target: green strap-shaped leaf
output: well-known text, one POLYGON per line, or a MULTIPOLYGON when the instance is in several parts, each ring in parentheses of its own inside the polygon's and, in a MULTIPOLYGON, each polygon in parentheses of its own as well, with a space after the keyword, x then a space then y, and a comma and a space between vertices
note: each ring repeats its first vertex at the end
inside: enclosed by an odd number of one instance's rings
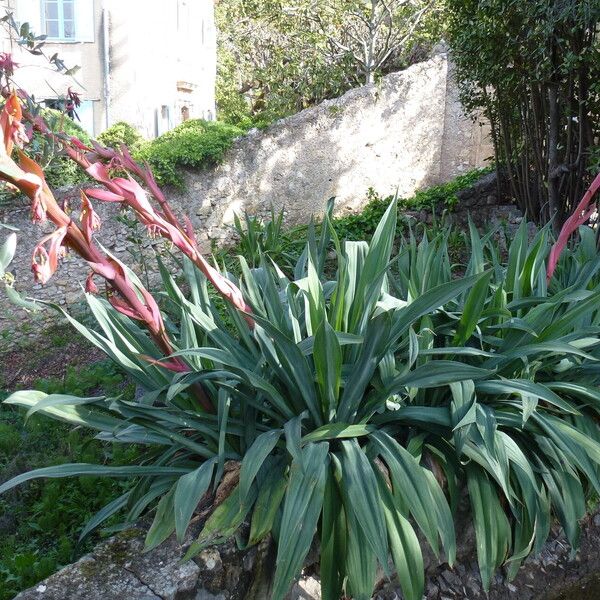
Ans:
POLYGON ((323 503, 327 470, 329 462, 328 455, 329 447, 327 443, 308 444, 302 451, 302 466, 296 461, 292 462, 281 522, 275 575, 271 600, 282 600, 288 591, 293 579, 299 575, 313 540, 323 503))
POLYGON ((421 600, 424 592, 424 567, 422 554, 418 539, 408 519, 400 513, 391 493, 380 473, 378 476, 379 490, 386 522, 388 539, 393 560, 402 589, 403 597, 407 600, 421 600))
POLYGON ((177 535, 177 539, 182 543, 186 531, 193 513, 201 499, 207 491, 210 485, 212 479, 215 463, 217 459, 213 458, 205 462, 197 469, 185 475, 178 480, 175 487, 174 502, 175 527, 177 535))
POLYGON ((174 498, 176 487, 175 483, 171 488, 168 493, 163 496, 159 501, 154 519, 145 539, 144 552, 148 552, 166 540, 175 530, 174 498))
POLYGON ((23 473, 0 485, 0 495, 22 483, 35 479, 42 478, 58 478, 85 475, 114 477, 117 478, 124 477, 126 478, 147 475, 182 475, 187 473, 189 469, 178 467, 152 466, 107 466, 83 463, 68 463, 68 464, 46 467, 23 473))
POLYGON ((497 492, 485 472, 476 467, 467 466, 467 480, 477 543, 477 555, 480 572, 484 589, 488 591, 494 571, 502 564, 506 557, 511 543, 511 532, 510 525, 500 503, 497 492))
POLYGON ((260 541, 271 532, 273 526, 287 487, 287 480, 285 476, 285 465, 281 463, 274 465, 270 464, 264 479, 260 485, 258 496, 255 503, 251 523, 251 527, 248 545, 254 545, 260 541))
POLYGON ((350 597, 354 600, 371 600, 377 571, 377 558, 367 537, 355 516, 349 505, 351 502, 345 494, 344 504, 347 527, 347 547, 345 568, 347 577, 346 590, 346 597, 350 597))
POLYGON ((317 383, 320 393, 323 413, 327 420, 331 420, 335 415, 337 407, 341 382, 342 360, 342 351, 334 330, 325 318, 319 326, 314 337, 313 356, 317 383))
POLYGON ((564 400, 554 392, 544 385, 536 382, 524 379, 504 379, 500 380, 489 380, 475 383, 477 391, 495 395, 506 394, 516 394, 520 396, 532 396, 545 401, 553 405, 570 414, 579 414, 578 410, 568 402, 564 400))
POLYGON ((492 275, 492 271, 486 271, 481 277, 473 286, 467 296, 457 328, 453 343, 457 346, 461 346, 465 344, 475 330, 483 311, 488 294, 489 283, 492 275))
POLYGON ((305 435, 302 439, 302 443, 314 442, 335 439, 346 439, 366 436, 377 428, 372 425, 352 424, 340 423, 330 423, 319 428, 305 435))
MULTIPOLYGON (((61 405, 56 405, 39 408, 39 412, 54 419, 69 423, 74 425, 86 427, 104 432, 111 433, 125 425, 125 421, 86 405, 61 405)), ((13 393, 3 403, 31 408, 48 396, 43 392, 35 390, 26 390, 13 393)))
POLYGON ((442 541, 449 557, 454 556, 456 545, 452 516, 444 496, 440 488, 439 493, 432 494, 433 485, 426 475, 425 470, 410 453, 391 437, 382 430, 371 435, 372 442, 388 466, 393 485, 394 496, 406 506, 423 532, 436 555, 440 552, 438 540, 442 535, 442 541))
POLYGON ((240 502, 244 503, 249 493, 252 484, 257 474, 261 468, 265 460, 273 450, 277 444, 281 436, 282 430, 276 429, 260 434, 256 439, 244 456, 241 466, 239 484, 240 502))
POLYGON ((80 533, 79 540, 80 542, 85 538, 105 521, 112 516, 124 508, 127 504, 131 492, 128 491, 103 507, 88 521, 80 533))
POLYGON ((340 458, 342 471, 342 483, 348 498, 348 508, 353 514, 362 529, 367 540, 385 572, 388 573, 388 550, 385 521, 373 466, 355 439, 341 441, 342 451, 340 458))
POLYGON ((436 360, 427 363, 402 376, 396 378, 386 386, 385 393, 393 393, 401 391, 404 388, 416 388, 420 389, 438 387, 461 381, 481 379, 492 375, 494 371, 491 371, 460 362, 454 361, 436 360))
POLYGON ((320 565, 321 595, 323 600, 337 600, 341 597, 345 573, 347 534, 346 518, 342 499, 334 473, 334 469, 331 466, 328 470, 321 525, 320 565))

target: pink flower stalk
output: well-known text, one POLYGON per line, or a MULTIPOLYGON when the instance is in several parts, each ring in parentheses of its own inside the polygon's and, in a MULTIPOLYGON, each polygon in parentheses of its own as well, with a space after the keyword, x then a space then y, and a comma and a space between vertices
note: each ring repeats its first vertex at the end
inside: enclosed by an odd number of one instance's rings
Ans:
POLYGON ((84 234, 88 242, 91 242, 93 232, 99 229, 101 225, 101 220, 93 208, 89 199, 82 190, 81 195, 82 205, 80 218, 82 225, 84 234))
POLYGON ((66 251, 62 244, 67 232, 67 226, 62 226, 42 239, 35 248, 32 257, 32 269, 36 281, 42 284, 46 283, 56 271, 58 267, 58 260, 64 256, 66 251), (45 248, 48 243, 48 249, 45 248))
POLYGON ((225 299, 242 312, 250 327, 254 326, 251 307, 245 302, 241 290, 232 282, 218 272, 199 251, 190 219, 185 219, 185 224, 181 225, 165 198, 148 166, 143 167, 134 161, 125 146, 120 153, 112 149, 105 148, 93 142, 94 151, 85 155, 79 145, 75 148, 65 145, 65 149, 71 158, 79 164, 93 178, 104 185, 105 189, 86 189, 86 195, 102 201, 124 203, 133 209, 151 237, 160 236, 168 240, 193 261, 221 295, 225 299), (108 167, 101 160, 107 161, 111 167, 124 169, 141 179, 160 206, 160 210, 156 210, 151 204, 145 191, 139 183, 131 176, 127 179, 120 177, 111 178, 108 167))
POLYGON ((552 278, 561 254, 566 246, 571 235, 577 231, 580 226, 587 222, 596 210, 596 206, 590 205, 594 197, 600 188, 600 174, 598 174, 584 195, 582 199, 571 216, 565 222, 560 232, 557 240, 551 249, 549 256, 547 270, 547 282, 552 278))
MULTIPOLYGON (((58 229, 43 238, 35 248, 32 259, 32 270, 37 281, 46 283, 57 269, 59 260, 68 246, 88 262, 91 272, 86 281, 86 291, 93 293, 99 291, 93 280, 96 275, 105 278, 109 288, 109 300, 117 310, 144 323, 154 341, 166 357, 174 353, 158 305, 149 292, 130 280, 122 264, 101 252, 93 242, 92 233, 100 224, 98 216, 94 211, 89 198, 82 196, 81 229, 65 212, 57 202, 47 184, 41 167, 21 152, 18 165, 10 156, 15 142, 15 132, 20 131, 21 107, 17 96, 12 94, 0 116, 0 179, 14 185, 32 200, 32 217, 36 222, 49 218, 58 229)), ((201 386, 194 386, 194 391, 201 406, 209 412, 215 412, 212 403, 201 386)), ((183 371, 191 370, 182 359, 175 357, 172 361, 183 371)))

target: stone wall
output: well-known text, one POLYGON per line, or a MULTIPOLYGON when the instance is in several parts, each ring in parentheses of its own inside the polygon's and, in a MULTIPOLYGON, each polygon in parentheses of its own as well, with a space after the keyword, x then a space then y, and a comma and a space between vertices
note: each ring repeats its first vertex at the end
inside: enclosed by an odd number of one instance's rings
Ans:
POLYGON ((383 196, 397 193, 402 197, 409 197, 418 189, 445 182, 470 169, 482 166, 493 153, 488 137, 488 129, 464 116, 448 55, 442 53, 429 60, 412 66, 404 71, 386 76, 380 82, 354 89, 339 98, 327 101, 276 123, 263 132, 255 130, 236 141, 221 166, 198 173, 189 173, 186 178, 186 193, 180 195, 183 205, 190 206, 204 239, 223 239, 235 213, 245 209, 252 213, 268 212, 271 206, 285 211, 288 223, 303 223, 313 214, 321 214, 329 198, 335 195, 337 212, 358 210, 364 202, 368 189, 372 188, 383 196))
MULTIPOLYGON (((258 545, 245 550, 238 550, 234 542, 207 548, 190 562, 180 562, 188 545, 200 531, 205 516, 198 516, 192 525, 190 534, 182 549, 173 536, 156 549, 143 553, 145 531, 143 527, 124 532, 99 545, 88 555, 17 596, 15 600, 265 600, 270 599, 276 552, 268 537, 258 545)), ((438 560, 424 543, 423 548, 426 583, 424 600, 536 600, 597 599, 600 589, 597 573, 600 566, 600 555, 597 550, 600 539, 600 516, 597 512, 583 521, 579 552, 573 553, 560 529, 555 527, 539 555, 527 558, 514 580, 509 582, 501 569, 493 578, 489 592, 483 590, 477 564, 473 526, 464 519, 457 526, 457 563, 451 568, 442 558, 438 560)), ((303 574, 291 590, 286 600, 321 600, 317 547, 313 548, 309 555, 303 574)), ((403 596, 396 578, 387 579, 380 570, 373 600, 402 600, 403 596)))
MULTIPOLYGON (((306 222, 312 214, 320 215, 329 197, 336 196, 336 211, 340 212, 360 210, 370 187, 383 196, 397 192, 404 197, 412 195, 415 190, 446 181, 465 171, 482 165, 491 152, 484 128, 463 115, 447 54, 440 54, 402 72, 386 76, 378 83, 351 90, 344 95, 277 122, 264 131, 253 131, 236 141, 219 167, 186 173, 186 185, 183 191, 171 190, 169 196, 176 211, 191 216, 204 250, 209 250, 211 240, 222 244, 230 238, 233 213, 245 210, 257 214, 267 214, 271 206, 284 210, 288 225, 306 222)), ((41 228, 30 223, 28 206, 24 204, 0 212, 0 220, 19 227, 19 251, 13 265, 17 288, 31 296, 70 306, 83 297, 82 288, 88 269, 77 256, 67 256, 57 273, 45 287, 34 285, 30 270, 30 258, 35 244, 52 225, 41 228)), ((95 207, 104 222, 97 241, 134 268, 139 249, 128 242, 130 234, 116 219, 118 206, 96 202, 95 207)), ((1 336, 24 320, 31 326, 32 316, 15 309, 3 300, 4 291, 0 285, 0 351, 7 347, 1 336)), ((79 190, 62 190, 56 195, 78 206, 79 190)), ((144 238, 145 246, 161 243, 144 238)))

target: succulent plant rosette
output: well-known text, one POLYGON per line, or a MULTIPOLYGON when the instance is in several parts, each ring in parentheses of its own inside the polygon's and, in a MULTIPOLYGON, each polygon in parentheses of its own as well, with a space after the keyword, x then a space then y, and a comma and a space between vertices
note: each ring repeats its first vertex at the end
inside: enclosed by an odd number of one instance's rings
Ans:
POLYGON ((278 549, 270 597, 282 600, 301 571, 311 546, 317 545, 323 599, 371 598, 379 565, 385 577, 397 576, 405 599, 420 600, 424 589, 423 548, 428 545, 439 560, 454 565, 456 555, 455 513, 466 504, 476 533, 478 561, 485 588, 501 565, 512 578, 527 555, 540 551, 556 518, 575 547, 587 500, 600 492, 600 437, 597 424, 600 407, 600 264, 593 231, 585 226, 600 179, 596 180, 552 248, 552 232, 544 227, 529 241, 525 222, 515 233, 505 261, 491 233, 482 237, 472 225, 468 234, 470 257, 459 278, 449 258, 447 231, 408 237, 393 251, 398 205, 391 203, 370 241, 348 242, 336 238, 329 205, 320 227, 309 226, 305 249, 290 275, 264 255, 252 269, 241 256, 234 275, 200 254, 191 221, 177 217, 147 166, 136 162, 125 147, 114 150, 51 133, 39 117, 31 117, 18 94, 7 97, 1 117, 0 178, 30 197, 33 221, 50 220, 57 228, 38 243, 32 258, 33 277, 42 284, 49 282, 66 250, 77 254, 87 263, 86 298, 97 325, 89 328, 55 305, 79 332, 113 359, 144 391, 139 399, 50 395, 34 390, 16 392, 5 402, 97 432, 98 439, 146 448, 136 465, 65 464, 24 473, 0 485, 0 493, 32 479, 91 474, 130 479, 128 489, 91 519, 82 537, 118 513, 126 524, 153 514, 145 545, 150 550, 175 533, 189 558, 207 546, 235 538, 242 548, 270 537, 278 549), (156 258, 162 284, 151 294, 129 268, 94 241, 100 222, 92 203, 111 202, 129 208, 152 237, 162 237, 177 251, 177 270, 156 258), (99 187, 82 190, 79 210, 71 213, 62 208, 45 182, 43 170, 21 151, 28 138, 26 126, 54 138, 99 187), (186 534, 200 502, 212 497, 222 478, 235 465, 231 492, 214 508, 193 539, 186 534), (568 239, 578 231, 579 243, 569 248, 568 239))

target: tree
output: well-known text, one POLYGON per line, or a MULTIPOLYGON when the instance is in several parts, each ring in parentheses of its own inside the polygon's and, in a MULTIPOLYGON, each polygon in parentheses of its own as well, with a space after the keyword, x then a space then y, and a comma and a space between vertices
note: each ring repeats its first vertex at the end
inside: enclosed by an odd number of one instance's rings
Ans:
POLYGON ((600 39, 598 31, 600 4, 598 0, 468 0, 446 0, 450 15, 449 34, 464 106, 475 113, 482 111, 491 123, 497 163, 506 168, 511 191, 521 208, 532 218, 540 222, 552 220, 556 230, 577 204, 587 184, 600 129, 600 39))
POLYGON ((349 56, 356 65, 366 84, 372 83, 376 73, 382 70, 400 54, 405 50, 417 28, 434 8, 434 1, 424 2, 420 0, 346 0, 320 9, 318 4, 313 3, 308 18, 314 20, 332 49, 349 56))
POLYGON ((221 0, 217 5, 217 23, 219 30, 219 63, 217 87, 217 99, 221 118, 238 122, 245 119, 264 122, 295 112, 328 98, 337 96, 351 88, 366 82, 370 83, 379 75, 398 70, 427 55, 442 33, 444 20, 439 18, 440 0, 331 0, 327 3, 308 0, 221 0))

